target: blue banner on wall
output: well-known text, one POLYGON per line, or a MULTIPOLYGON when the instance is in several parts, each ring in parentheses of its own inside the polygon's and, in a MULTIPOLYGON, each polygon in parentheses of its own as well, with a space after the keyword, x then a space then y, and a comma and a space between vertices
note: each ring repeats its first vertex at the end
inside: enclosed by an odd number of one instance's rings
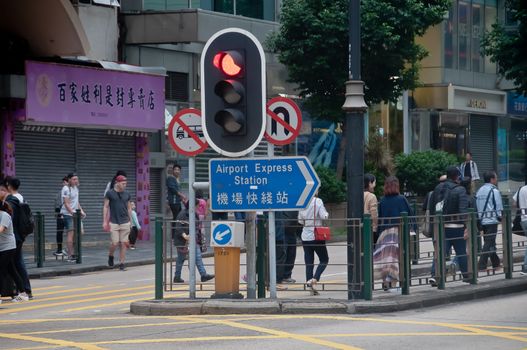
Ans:
POLYGON ((508 114, 523 116, 527 116, 527 97, 522 95, 517 95, 517 94, 513 92, 509 92, 507 98, 507 110, 508 114))

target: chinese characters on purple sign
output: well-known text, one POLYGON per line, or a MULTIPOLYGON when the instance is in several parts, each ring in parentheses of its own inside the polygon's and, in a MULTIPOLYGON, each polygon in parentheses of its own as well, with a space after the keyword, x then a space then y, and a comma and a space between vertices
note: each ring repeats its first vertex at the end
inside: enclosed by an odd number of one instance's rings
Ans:
POLYGON ((159 130, 164 127, 164 77, 151 75, 82 67, 57 64, 34 62, 26 62, 26 73, 28 81, 26 105, 28 119, 39 122, 68 124, 81 126, 122 127, 159 130))

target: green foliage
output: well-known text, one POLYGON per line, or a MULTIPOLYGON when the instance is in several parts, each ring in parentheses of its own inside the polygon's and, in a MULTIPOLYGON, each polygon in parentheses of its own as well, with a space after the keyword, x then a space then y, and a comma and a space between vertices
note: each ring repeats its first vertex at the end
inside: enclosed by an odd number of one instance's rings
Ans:
POLYGON ((500 24, 494 24, 491 31, 486 33, 482 42, 483 52, 491 57, 491 61, 498 63, 498 72, 507 79, 514 81, 518 92, 527 95, 527 62, 526 58, 527 54, 527 2, 524 0, 507 0, 506 5, 509 9, 514 20, 518 22, 517 30, 507 30, 500 24))
POLYGON ((376 132, 370 134, 366 147, 365 158, 365 173, 372 173, 376 178, 376 184, 375 193, 379 198, 383 193, 384 179, 394 173, 394 161, 391 153, 386 146, 387 144, 382 136, 381 136, 376 132))
POLYGON ((321 184, 319 191, 319 197, 326 203, 338 203, 346 201, 346 187, 345 183, 337 178, 335 172, 330 168, 325 167, 321 166, 317 166, 315 169, 320 180, 321 184))
MULTIPOLYGON (((279 31, 270 36, 267 41, 268 48, 279 54, 280 61, 287 66, 290 80, 298 85, 300 95, 306 98, 306 106, 315 116, 334 121, 340 121, 343 115, 342 107, 344 100, 344 84, 348 77, 348 0, 284 0, 280 20, 281 25, 279 31)), ((415 88, 418 84, 419 63, 427 54, 425 49, 413 41, 415 37, 423 34, 429 26, 440 23, 451 2, 450 0, 363 0, 361 9, 362 77, 366 84, 365 97, 368 104, 383 101, 395 101, 401 94, 403 90, 415 88)))
POLYGON ((395 164, 397 169, 396 174, 401 184, 401 191, 405 190, 423 196, 437 185, 439 177, 444 174, 447 167, 451 165, 459 165, 456 156, 443 151, 429 150, 431 151, 417 152, 409 154, 398 154, 395 158, 395 164))

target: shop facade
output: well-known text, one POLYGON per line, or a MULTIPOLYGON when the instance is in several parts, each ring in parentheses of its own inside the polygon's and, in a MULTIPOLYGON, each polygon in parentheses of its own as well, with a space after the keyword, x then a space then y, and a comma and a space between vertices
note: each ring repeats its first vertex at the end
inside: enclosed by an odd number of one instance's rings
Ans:
POLYGON ((80 181, 80 202, 87 215, 84 224, 86 234, 102 233, 102 210, 104 189, 117 170, 125 170, 128 176, 128 189, 137 205, 137 212, 143 229, 140 239, 149 239, 150 185, 149 147, 148 142, 149 134, 164 129, 164 76, 134 73, 82 66, 26 61, 26 98, 9 101, 0 115, 2 122, 2 154, 1 173, 18 177, 21 182, 20 191, 35 212, 40 212, 46 216, 46 232, 48 241, 52 241, 55 233, 54 212, 54 202, 60 190, 62 177, 71 172, 78 174, 80 181))

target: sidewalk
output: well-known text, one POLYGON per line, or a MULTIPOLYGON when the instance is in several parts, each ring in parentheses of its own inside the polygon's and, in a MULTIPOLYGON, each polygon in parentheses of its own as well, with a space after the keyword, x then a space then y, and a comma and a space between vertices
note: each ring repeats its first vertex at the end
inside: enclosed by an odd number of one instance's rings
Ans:
MULTIPOLYGON (((411 287, 409 296, 401 295, 401 289, 394 289, 389 292, 374 291, 373 301, 347 301, 347 291, 328 293, 321 291, 321 297, 312 297, 303 287, 302 283, 295 284, 286 292, 277 292, 278 299, 234 300, 220 300, 205 298, 198 299, 180 298, 170 298, 171 293, 167 291, 165 300, 148 300, 131 303, 131 313, 145 315, 221 314, 242 314, 333 313, 385 313, 440 305, 489 297, 494 296, 527 291, 527 278, 515 272, 512 280, 506 280, 503 274, 488 277, 480 280, 478 285, 470 285, 460 282, 449 282, 443 291, 426 285, 411 287)), ((82 265, 56 259, 48 250, 43 268, 37 268, 31 254, 26 254, 26 262, 31 279, 86 273, 110 269, 107 264, 108 254, 107 247, 84 247, 82 265)), ((126 266, 130 267, 150 264, 154 264, 155 245, 150 242, 138 242, 137 249, 128 251, 126 266)), ((412 266, 412 275, 428 277, 430 269, 430 263, 424 263, 412 266)), ((515 254, 515 262, 522 261, 523 255, 515 254)), ((299 252, 296 260, 302 260, 301 247, 298 247, 299 252)), ((213 251, 209 250, 203 257, 211 257, 213 251)), ((303 275, 303 266, 299 267, 297 273, 303 275)), ((181 285, 187 291, 188 285, 181 285)))

